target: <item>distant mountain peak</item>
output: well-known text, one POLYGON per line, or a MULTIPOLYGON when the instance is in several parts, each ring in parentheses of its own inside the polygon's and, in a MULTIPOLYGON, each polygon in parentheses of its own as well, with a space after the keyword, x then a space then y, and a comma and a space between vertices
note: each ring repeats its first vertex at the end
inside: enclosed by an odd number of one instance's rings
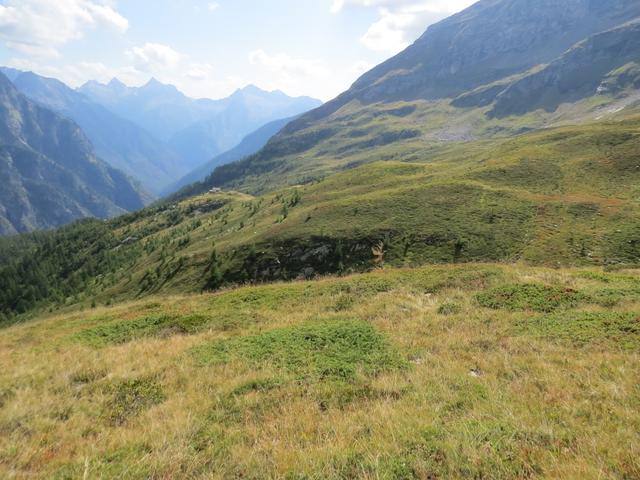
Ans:
POLYGON ((0 71, 8 78, 12 81, 18 76, 24 72, 22 71, 11 67, 3 66, 4 67, 0 67, 0 71))
POLYGON ((290 96, 280 90, 275 90, 271 91, 263 89, 253 84, 249 84, 244 87, 237 89, 231 96, 231 98, 245 97, 248 96, 271 97, 279 97, 283 99, 291 99, 296 97, 290 96))
POLYGON ((253 84, 249 84, 244 87, 237 90, 237 92, 241 92, 248 93, 255 92, 266 93, 266 91, 260 88, 253 84))
POLYGON ((108 84, 109 87, 113 88, 117 88, 121 89, 128 88, 127 85, 126 85, 116 77, 115 77, 111 79, 111 80, 108 84))
POLYGON ((131 88, 116 77, 114 77, 107 83, 103 83, 97 80, 89 80, 82 85, 77 90, 82 92, 84 90, 93 89, 106 90, 119 93, 125 92, 131 88))
POLYGON ((95 80, 88 80, 78 88, 80 90, 84 88, 89 88, 99 86, 105 86, 99 82, 95 80))
POLYGON ((228 98, 235 99, 241 98, 252 95, 254 96, 267 95, 268 96, 269 92, 268 92, 252 84, 249 84, 241 88, 239 88, 228 98))
POLYGON ((161 88, 167 89, 168 88, 175 90, 177 90, 177 89, 174 85, 168 84, 163 83, 156 78, 155 77, 151 77, 148 82, 141 87, 139 88, 146 89, 152 88, 156 89, 161 88))
POLYGON ((148 82, 144 85, 144 87, 159 86, 166 86, 154 77, 151 77, 148 82))
POLYGON ((176 86, 170 84, 166 84, 161 82, 153 76, 147 83, 138 89, 139 91, 155 93, 170 94, 177 96, 183 97, 184 95, 180 92, 176 86))

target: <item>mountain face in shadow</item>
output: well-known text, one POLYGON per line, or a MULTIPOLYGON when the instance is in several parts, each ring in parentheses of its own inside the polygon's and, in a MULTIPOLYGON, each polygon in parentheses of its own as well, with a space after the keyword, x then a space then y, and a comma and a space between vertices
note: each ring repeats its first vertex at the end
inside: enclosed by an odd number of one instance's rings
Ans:
POLYGON ((0 73, 0 178, 3 186, 0 192, 0 234, 4 235, 55 227, 85 217, 107 218, 143 207, 151 199, 128 176, 97 158, 89 140, 75 123, 29 100, 17 90, 7 77, 0 73))
POLYGON ((31 72, 15 72, 12 81, 19 91, 33 101, 66 117, 78 124, 93 144, 97 155, 112 166, 139 180, 147 190, 156 194, 167 185, 185 172, 180 156, 167 144, 155 138, 145 130, 132 122, 118 116, 99 104, 55 79, 43 77, 31 72))

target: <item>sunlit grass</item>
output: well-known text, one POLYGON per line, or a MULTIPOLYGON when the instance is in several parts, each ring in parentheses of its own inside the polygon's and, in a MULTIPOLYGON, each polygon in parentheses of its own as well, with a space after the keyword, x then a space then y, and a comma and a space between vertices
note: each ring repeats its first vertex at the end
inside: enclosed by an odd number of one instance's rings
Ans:
POLYGON ((151 298, 136 302, 43 317, 2 330, 0 344, 0 477, 7 478, 383 478, 636 478, 640 472, 639 410, 638 297, 626 296, 612 308, 593 303, 590 296, 604 288, 626 292, 638 286, 636 271, 570 270, 473 264, 398 270, 390 269, 363 275, 233 289, 219 293, 151 298), (481 306, 476 297, 506 286, 551 285, 563 292, 581 292, 585 301, 564 303, 552 313, 536 312, 535 304, 481 306), (197 329, 174 328, 190 318, 198 318, 197 329))

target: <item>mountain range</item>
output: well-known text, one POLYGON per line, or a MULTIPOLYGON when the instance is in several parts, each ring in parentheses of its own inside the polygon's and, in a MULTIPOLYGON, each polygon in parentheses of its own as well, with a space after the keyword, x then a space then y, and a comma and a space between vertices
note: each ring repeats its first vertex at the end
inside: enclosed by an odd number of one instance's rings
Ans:
POLYGON ((214 157, 234 147, 248 134, 272 121, 300 114, 319 106, 322 102, 308 97, 292 98, 279 91, 267 92, 254 86, 248 86, 221 100, 193 99, 186 96, 173 86, 163 84, 153 78, 143 87, 128 87, 115 79, 106 85, 91 81, 80 87, 78 91, 97 103, 102 105, 116 114, 137 124, 159 139, 169 144, 181 157, 184 170, 183 175, 200 166, 214 157))
MULTIPOLYGON (((133 185, 147 204, 153 196, 171 193, 188 182, 175 182, 196 168, 200 170, 191 176, 200 181, 217 166, 236 160, 261 148, 268 139, 264 135, 278 131, 268 125, 263 128, 263 124, 283 116, 301 113, 321 102, 305 98, 293 99, 279 92, 265 92, 255 87, 248 87, 223 100, 191 100, 176 89, 153 80, 143 87, 135 89, 127 87, 114 79, 107 87, 91 83, 76 91, 58 80, 2 66, 2 71, 15 88, 34 105, 41 107, 75 123, 79 128, 87 155, 94 155, 118 171, 118 175, 133 185), (148 128, 158 134, 163 134, 152 121, 160 119, 178 131, 174 142, 177 148, 149 133, 148 128), (85 95, 82 91, 121 94, 116 101, 117 106, 99 95, 85 95), (258 132, 227 155, 219 154, 236 146, 245 132, 252 132, 257 127, 258 132), (128 119, 109 108, 131 115, 133 119, 128 119), (142 189, 152 194, 142 193, 142 189)), ((32 209, 25 219, 10 227, 8 221, 0 234, 57 226, 77 218, 93 215, 104 217, 141 207, 143 203, 126 204, 125 208, 115 209, 108 203, 98 209, 99 200, 93 199, 90 206, 80 204, 69 208, 69 213, 45 219, 40 217, 46 210, 50 195, 36 200, 43 208, 32 209)), ((6 215, 15 219, 17 204, 4 206, 10 211, 6 215)), ((14 157, 11 165, 19 167, 18 157, 14 157)), ((16 172, 5 173, 16 181, 16 172)), ((274 120, 281 127, 285 122, 281 120, 274 120)), ((58 207, 52 202, 50 212, 58 207)), ((13 189, 6 188, 5 197, 13 189)), ((7 196, 4 201, 12 203, 7 196)), ((87 177, 83 181, 93 180, 87 177)))
POLYGON ((2 188, 0 192, 0 236, 38 229, 48 229, 85 217, 107 218, 141 208, 148 202, 149 198, 136 183, 121 172, 111 167, 95 156, 91 144, 77 124, 29 100, 17 90, 6 76, 0 73, 0 174, 2 181, 2 188))
POLYGON ((2 72, 11 73, 10 78, 18 90, 31 100, 68 118, 77 123, 90 140, 98 156, 114 167, 139 180, 146 189, 155 194, 185 172, 181 158, 169 145, 157 139, 140 126, 117 115, 56 79, 43 77, 31 72, 23 72, 4 68, 2 72))
MULTIPOLYGON (((183 189, 171 202, 118 221, 141 238, 172 238, 186 231, 172 225, 190 225, 188 266, 182 266, 190 282, 201 277, 209 262, 211 234, 217 230, 216 244, 225 282, 278 279, 372 265, 371 249, 385 249, 387 261, 416 262, 521 258, 540 263, 551 261, 587 262, 628 261, 636 255, 634 196, 637 192, 637 116, 640 110, 640 4, 633 0, 571 1, 482 0, 470 8, 431 27, 409 48, 363 75, 348 91, 326 104, 292 119, 271 123, 246 138, 237 148, 212 159, 171 187, 183 189), (333 262, 312 252, 333 252, 341 258, 333 262), (211 227, 200 231, 201 223, 189 219, 204 217, 211 227), (207 193, 213 186, 224 188, 223 194, 207 193), (210 175, 200 182, 208 170, 226 161, 210 175), (615 202, 616 215, 607 215, 615 202)), ((246 98, 261 98, 266 94, 250 87, 223 101, 189 100, 174 88, 155 81, 135 90, 114 80, 108 86, 90 83, 80 89, 87 96, 158 135, 175 139, 178 132, 199 130, 204 118, 215 113, 217 120, 233 117, 226 108, 241 103, 240 116, 247 121, 246 98)), ((182 277, 175 273, 157 288, 169 288, 182 277)))

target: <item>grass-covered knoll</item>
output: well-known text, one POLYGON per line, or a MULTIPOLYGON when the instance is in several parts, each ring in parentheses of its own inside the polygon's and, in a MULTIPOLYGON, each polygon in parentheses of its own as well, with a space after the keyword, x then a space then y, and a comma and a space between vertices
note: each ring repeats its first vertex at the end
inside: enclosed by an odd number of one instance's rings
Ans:
POLYGON ((188 293, 246 283, 305 278, 370 270, 382 266, 417 266, 426 264, 495 261, 550 265, 596 265, 633 266, 640 260, 640 216, 638 207, 640 171, 637 167, 640 133, 637 116, 621 121, 552 129, 505 140, 421 147, 410 155, 406 152, 336 174, 319 181, 253 196, 232 192, 207 194, 174 203, 169 202, 110 222, 87 222, 58 231, 0 242, 0 257, 7 259, 0 268, 0 322, 7 323, 19 313, 24 318, 35 308, 64 308, 70 305, 95 306, 162 293, 188 293))
POLYGON ((51 313, 3 329, 0 341, 0 478, 309 478, 313 479, 532 478, 636 478, 640 474, 638 317, 640 297, 629 295, 612 307, 593 303, 594 294, 604 291, 630 291, 638 286, 639 272, 632 270, 606 271, 600 268, 552 269, 502 265, 470 264, 406 269, 387 268, 368 274, 239 288, 195 295, 157 296, 128 303, 51 313), (547 285, 564 292, 580 292, 585 301, 565 303, 554 312, 480 307, 476 296, 507 285, 547 285), (200 318, 194 329, 172 326, 200 318))

